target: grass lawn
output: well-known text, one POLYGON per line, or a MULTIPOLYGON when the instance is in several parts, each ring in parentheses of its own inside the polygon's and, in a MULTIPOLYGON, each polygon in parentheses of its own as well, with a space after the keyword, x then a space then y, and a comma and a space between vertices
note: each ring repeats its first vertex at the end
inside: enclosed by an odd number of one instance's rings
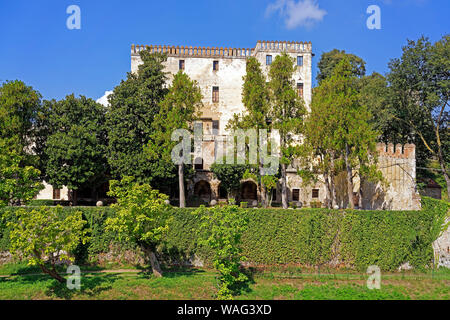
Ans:
MULTIPOLYGON (((0 265, 0 275, 9 275, 0 278, 0 299, 104 299, 125 300, 129 299, 166 300, 176 300, 181 299, 196 300, 213 299, 216 291, 216 272, 206 269, 192 269, 184 271, 176 271, 166 272, 164 278, 158 279, 143 271, 136 269, 127 269, 103 271, 94 268, 84 272, 81 280, 82 286, 81 290, 69 290, 63 285, 45 275, 35 274, 40 271, 35 268, 29 268, 22 264, 0 265)), ((440 270, 433 273, 400 273, 382 274, 380 290, 370 290, 366 288, 367 275, 350 272, 334 271, 340 274, 327 273, 317 274, 312 271, 277 271, 256 272, 252 279, 236 298, 254 300, 293 299, 299 300, 342 299, 372 300, 387 299, 391 300, 428 299, 450 300, 450 270, 440 270)))

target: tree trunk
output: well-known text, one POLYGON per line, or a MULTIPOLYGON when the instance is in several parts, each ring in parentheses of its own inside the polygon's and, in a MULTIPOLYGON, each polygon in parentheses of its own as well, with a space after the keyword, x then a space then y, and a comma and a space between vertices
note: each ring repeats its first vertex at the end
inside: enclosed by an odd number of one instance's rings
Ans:
POLYGON ((186 204, 185 199, 184 177, 184 166, 182 162, 179 166, 178 170, 179 178, 179 207, 181 208, 185 208, 186 204))
POLYGON ((274 189, 271 189, 268 194, 267 197, 268 201, 267 199, 268 203, 268 207, 271 207, 272 205, 273 197, 272 190, 274 189))
POLYGON ((325 202, 326 200, 326 206, 328 209, 332 209, 331 191, 331 188, 328 173, 324 172, 323 177, 324 175, 324 180, 326 188, 326 197, 325 202))
POLYGON ((330 182, 331 196, 332 206, 333 210, 337 204, 337 199, 335 183, 334 179, 335 175, 335 172, 334 153, 332 153, 331 158, 331 168, 329 176, 330 182))
POLYGON ((78 199, 77 190, 73 190, 71 191, 72 197, 72 206, 77 206, 78 204, 78 199))
POLYGON ((441 169, 443 170, 443 174, 446 182, 447 188, 447 198, 449 202, 450 200, 450 178, 447 172, 444 164, 442 162, 441 165, 441 169))
POLYGON ((150 249, 147 245, 141 244, 140 246, 146 255, 149 259, 150 264, 152 269, 153 275, 158 278, 162 277, 163 275, 162 268, 161 270, 160 264, 158 260, 154 251, 155 250, 150 249))
POLYGON ((286 168, 286 164, 282 163, 281 165, 281 169, 282 191, 282 205, 283 209, 288 209, 287 187, 286 168))
POLYGON ((154 276, 159 278, 163 276, 162 270, 155 254, 153 251, 151 251, 149 256, 152 269, 154 276))
POLYGON ((93 187, 91 191, 91 199, 95 206, 98 201, 98 196, 97 187, 93 187))
POLYGON ((363 190, 364 178, 361 174, 360 177, 359 194, 358 205, 360 210, 364 209, 363 208, 363 190))
POLYGON ((351 210, 355 208, 354 204, 353 189, 353 176, 352 169, 349 157, 350 153, 349 148, 347 142, 345 145, 345 160, 347 175, 347 179, 348 199, 351 210))
POLYGON ((447 187, 447 201, 450 201, 450 178, 446 168, 445 162, 443 157, 442 154, 441 148, 439 148, 438 157, 439 163, 445 179, 447 187))
POLYGON ((261 202, 263 207, 266 208, 268 207, 268 198, 266 186, 264 184, 262 180, 263 176, 262 174, 263 172, 263 165, 260 163, 259 169, 261 178, 260 179, 261 183, 260 181, 261 188, 260 189, 261 198, 261 202))
POLYGON ((263 208, 267 208, 268 206, 268 197, 265 185, 261 182, 261 201, 263 208))
POLYGON ((51 269, 46 268, 44 265, 39 265, 43 273, 47 274, 61 283, 65 283, 66 281, 63 277, 59 275, 54 267, 51 269))

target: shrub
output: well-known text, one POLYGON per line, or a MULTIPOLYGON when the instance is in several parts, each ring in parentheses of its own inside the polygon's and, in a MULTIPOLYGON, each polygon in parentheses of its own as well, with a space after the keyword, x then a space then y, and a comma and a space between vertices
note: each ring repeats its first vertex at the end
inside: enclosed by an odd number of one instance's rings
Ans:
POLYGON ((232 299, 233 290, 241 283, 249 279, 240 269, 240 263, 244 258, 242 255, 242 249, 240 246, 242 233, 247 229, 248 219, 244 216, 237 206, 227 206, 222 208, 214 208, 208 209, 202 207, 195 211, 194 215, 201 215, 200 235, 199 244, 207 246, 213 250, 213 264, 221 276, 219 277, 220 287, 218 293, 218 299, 224 300, 228 300, 232 299))
POLYGON ((313 201, 311 202, 310 203, 310 207, 313 208, 322 208, 322 203, 319 201, 313 201))
MULTIPOLYGON (((269 209, 249 210, 237 208, 241 215, 249 219, 248 228, 242 235, 240 246, 249 263, 256 265, 296 264, 317 265, 330 263, 334 265, 339 264, 365 271, 368 265, 376 264, 383 270, 395 270, 405 261, 417 268, 423 268, 431 266, 433 256, 432 243, 438 238, 449 209, 449 203, 429 198, 423 198, 421 211, 363 211, 320 209, 285 210, 279 209, 269 209)), ((201 215, 192 215, 193 209, 170 208, 167 214, 173 218, 168 222, 168 232, 162 236, 160 245, 165 256, 172 260, 188 259, 196 256, 208 265, 212 262, 213 251, 205 246, 197 246, 198 240, 197 230, 201 224, 201 215)), ((63 214, 69 214, 75 211, 81 211, 89 226, 90 240, 86 245, 88 253, 92 257, 102 252, 108 252, 110 244, 116 244, 123 250, 136 248, 136 243, 123 239, 119 241, 115 233, 105 229, 105 222, 108 218, 117 216, 117 208, 97 207, 82 208, 62 208, 63 214)), ((0 208, 0 250, 6 250, 10 247, 8 222, 11 215, 7 212, 14 212, 19 209, 14 207, 0 208)), ((32 210, 31 207, 20 210, 32 210)))
POLYGON ((82 215, 80 211, 74 212, 63 217, 62 207, 50 208, 43 207, 39 209, 30 211, 21 209, 15 212, 15 216, 7 224, 10 229, 10 237, 11 241, 10 248, 11 253, 15 254, 19 254, 28 260, 30 265, 38 265, 42 271, 62 283, 65 281, 56 270, 56 265, 65 260, 73 261, 75 259, 68 254, 77 247, 80 242, 85 243, 87 239, 86 235, 87 231, 83 228, 86 222, 82 220, 82 215))
POLYGON ((241 208, 248 208, 248 202, 241 202, 240 205, 241 208))
POLYGON ((110 231, 117 235, 119 239, 136 243, 146 253, 150 260, 154 275, 158 277, 162 277, 162 271, 158 260, 155 253, 158 244, 168 229, 169 210, 170 206, 164 203, 169 197, 151 188, 149 184, 139 184, 134 182, 134 178, 130 177, 125 177, 120 182, 114 180, 110 181, 110 190, 109 195, 117 198, 117 203, 112 206, 117 209, 117 214, 113 217, 109 217, 106 221, 106 231, 110 231))
POLYGON ((54 206, 54 200, 31 200, 28 202, 28 206, 36 207, 47 206, 54 206))

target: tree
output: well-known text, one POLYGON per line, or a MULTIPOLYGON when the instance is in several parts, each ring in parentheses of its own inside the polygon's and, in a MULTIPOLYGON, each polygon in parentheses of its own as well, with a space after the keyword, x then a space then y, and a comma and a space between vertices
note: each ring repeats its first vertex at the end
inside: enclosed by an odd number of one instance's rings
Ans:
POLYGON ((362 193, 363 178, 374 180, 380 177, 376 168, 376 140, 378 136, 378 132, 374 130, 371 123, 371 115, 365 106, 359 103, 360 98, 357 89, 357 79, 352 72, 352 66, 348 60, 344 58, 336 67, 332 75, 323 80, 314 92, 310 115, 305 126, 306 142, 305 148, 309 151, 316 173, 323 173, 328 195, 331 202, 327 206, 336 206, 336 189, 334 185, 334 178, 343 164, 347 177, 347 189, 349 206, 354 209, 353 192, 353 171, 357 171, 360 176, 360 193, 362 193))
POLYGON ((379 140, 386 142, 404 142, 409 135, 409 130, 405 130, 405 126, 393 118, 395 111, 392 102, 392 92, 385 77, 379 73, 373 72, 372 74, 361 78, 358 82, 359 100, 360 104, 366 106, 372 117, 369 123, 373 124, 374 129, 380 132, 379 140))
POLYGON ((147 145, 153 132, 152 124, 155 116, 159 113, 160 105, 168 90, 165 86, 167 79, 163 64, 167 59, 165 55, 158 53, 151 53, 147 50, 140 53, 143 64, 139 66, 137 73, 128 73, 126 80, 120 83, 108 98, 110 103, 106 123, 108 134, 107 158, 111 169, 111 173, 114 178, 119 179, 124 176, 133 176, 140 182, 151 182, 153 178, 154 167, 145 152, 143 147, 147 145))
POLYGON ((38 114, 41 108, 41 94, 21 81, 15 81, 7 81, 0 86, 0 139, 13 139, 15 148, 19 151, 19 155, 23 156, 22 161, 25 162, 24 165, 30 165, 34 163, 30 151, 36 137, 35 126, 38 114))
POLYGON ((335 177, 339 169, 336 164, 339 159, 337 152, 332 140, 332 135, 334 124, 330 121, 335 120, 329 112, 326 92, 320 88, 316 88, 313 92, 311 107, 311 111, 305 121, 304 134, 305 138, 302 145, 297 150, 300 160, 298 173, 302 179, 303 184, 308 185, 311 181, 316 182, 319 175, 323 176, 324 183, 326 187, 326 197, 325 204, 327 208, 334 208, 337 204, 335 177))
POLYGON ((18 205, 23 204, 32 199, 43 189, 43 186, 39 179, 40 171, 32 166, 21 166, 22 158, 21 154, 13 144, 8 140, 0 138, 0 206, 9 205, 18 205))
MULTIPOLYGON (((192 81, 186 74, 180 71, 175 76, 167 94, 162 102, 160 111, 155 117, 153 124, 154 131, 152 135, 146 151, 153 162, 157 163, 160 171, 164 170, 160 177, 170 176, 170 171, 174 166, 172 155, 172 151, 177 142, 172 141, 172 133, 176 130, 184 129, 187 130, 193 127, 194 120, 198 119, 202 103, 202 96, 201 91, 196 81, 192 81)), ((178 164, 179 192, 180 207, 183 208, 186 206, 184 185, 184 160, 178 164)))
MULTIPOLYGON (((230 123, 230 127, 234 129, 255 129, 258 135, 257 140, 260 144, 259 133, 260 128, 269 130, 271 122, 269 118, 270 104, 270 98, 269 91, 266 84, 266 78, 262 71, 261 65, 255 57, 251 57, 247 60, 246 69, 246 74, 243 78, 244 81, 242 91, 242 101, 246 110, 242 115, 234 115, 234 117, 230 123)), ((263 206, 267 207, 268 203, 265 189, 268 188, 263 181, 270 181, 270 179, 258 179, 261 192, 263 206)), ((262 175, 264 163, 260 160, 258 161, 260 174, 262 175)), ((259 153, 261 156, 261 151, 259 153)))
POLYGON ((210 169, 216 179, 220 180, 221 186, 226 190, 228 195, 228 199, 232 198, 236 199, 239 190, 241 185, 241 181, 243 178, 245 173, 249 168, 249 164, 240 164, 236 161, 232 164, 228 164, 226 161, 226 157, 222 158, 220 163, 216 161, 216 162, 211 165, 210 169))
POLYGON ((73 193, 73 203, 77 204, 76 190, 88 186, 94 189, 106 181, 106 175, 108 171, 107 161, 105 156, 107 143, 105 123, 106 110, 103 106, 83 96, 75 98, 73 94, 60 101, 53 101, 46 106, 49 106, 47 123, 50 134, 46 140, 44 150, 46 162, 45 171, 49 183, 58 188, 66 185, 73 193))
POLYGON ((9 222, 7 226, 11 228, 10 237, 11 241, 10 250, 13 254, 18 254, 27 259, 30 265, 38 265, 42 271, 61 283, 65 282, 64 278, 57 272, 56 267, 57 263, 66 260, 72 261, 75 259, 69 255, 78 245, 81 241, 84 245, 88 240, 87 234, 88 230, 83 227, 87 222, 82 219, 82 213, 78 211, 71 213, 64 217, 62 207, 48 208, 43 207, 39 209, 30 211, 23 209, 16 211, 16 217, 9 222))
POLYGON ((426 37, 422 37, 416 41, 408 40, 408 44, 404 47, 401 58, 391 60, 389 64, 390 71, 388 79, 395 98, 393 102, 397 113, 393 117, 410 127, 412 140, 423 145, 431 156, 436 158, 439 164, 447 185, 447 193, 450 198, 450 181, 448 165, 450 161, 450 156, 448 150, 450 136, 448 128, 449 115, 450 69, 450 35, 445 35, 441 40, 432 45, 426 37))
POLYGON ((319 73, 318 71, 317 79, 319 83, 323 80, 332 75, 333 71, 340 61, 346 58, 350 63, 352 67, 352 74, 357 77, 363 77, 366 71, 365 66, 366 62, 361 58, 353 54, 346 53, 345 50, 334 49, 329 52, 323 53, 318 64, 319 73))
POLYGON ((291 147, 294 143, 292 135, 301 133, 302 129, 303 117, 306 113, 303 100, 294 89, 293 76, 295 69, 294 60, 285 52, 276 57, 270 67, 269 74, 270 81, 269 85, 271 96, 271 110, 270 114, 273 120, 272 127, 278 130, 280 135, 281 162, 282 204, 284 209, 288 209, 287 190, 286 166, 293 161, 293 155, 291 147))
POLYGON ((200 228, 200 245, 205 245, 211 248, 214 252, 213 262, 215 267, 219 274, 220 287, 218 293, 218 299, 223 300, 231 300, 233 297, 233 292, 236 291, 238 285, 249 279, 240 269, 242 260, 246 258, 242 256, 242 249, 240 246, 242 234, 247 229, 248 219, 242 213, 237 206, 231 206, 208 208, 202 206, 193 213, 200 216, 202 222, 200 228))
POLYGON ((168 197, 154 189, 148 184, 140 184, 135 182, 133 177, 124 177, 121 181, 113 180, 110 181, 110 190, 109 195, 117 198, 117 204, 112 205, 117 209, 117 214, 113 217, 108 218, 106 222, 106 229, 117 234, 119 240, 123 240, 137 244, 149 258, 153 273, 157 277, 162 277, 163 274, 158 260, 155 253, 158 245, 161 241, 163 236, 168 230, 168 226, 170 210, 170 206, 165 203, 168 197))

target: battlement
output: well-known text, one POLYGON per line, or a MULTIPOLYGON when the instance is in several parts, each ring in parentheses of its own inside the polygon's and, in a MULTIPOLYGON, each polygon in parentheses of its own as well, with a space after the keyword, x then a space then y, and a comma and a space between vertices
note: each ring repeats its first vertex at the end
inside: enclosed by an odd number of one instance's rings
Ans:
POLYGON ((406 145, 399 144, 395 145, 394 149, 394 144, 390 143, 389 144, 381 143, 377 143, 376 149, 380 157, 386 157, 404 159, 415 159, 415 145, 413 144, 404 144, 406 145))
POLYGON ((142 51, 147 50, 153 53, 157 52, 167 54, 168 56, 181 57, 205 57, 222 58, 226 57, 231 58, 247 58, 255 55, 256 51, 277 51, 300 52, 312 52, 312 46, 311 42, 278 41, 262 41, 258 40, 255 48, 233 48, 215 47, 179 46, 157 45, 131 45, 131 56, 137 56, 142 51))
POLYGON ((132 56, 135 55, 139 55, 139 52, 147 50, 153 53, 158 52, 167 54, 168 56, 183 57, 199 57, 218 58, 222 57, 239 58, 246 58, 252 56, 254 52, 254 49, 242 48, 205 47, 179 46, 171 46, 163 45, 165 46, 157 45, 136 45, 132 44, 131 51, 132 56))
POLYGON ((301 52, 312 52, 312 42, 306 42, 300 41, 302 42, 286 41, 263 41, 257 40, 256 50, 271 51, 278 51, 301 52))

